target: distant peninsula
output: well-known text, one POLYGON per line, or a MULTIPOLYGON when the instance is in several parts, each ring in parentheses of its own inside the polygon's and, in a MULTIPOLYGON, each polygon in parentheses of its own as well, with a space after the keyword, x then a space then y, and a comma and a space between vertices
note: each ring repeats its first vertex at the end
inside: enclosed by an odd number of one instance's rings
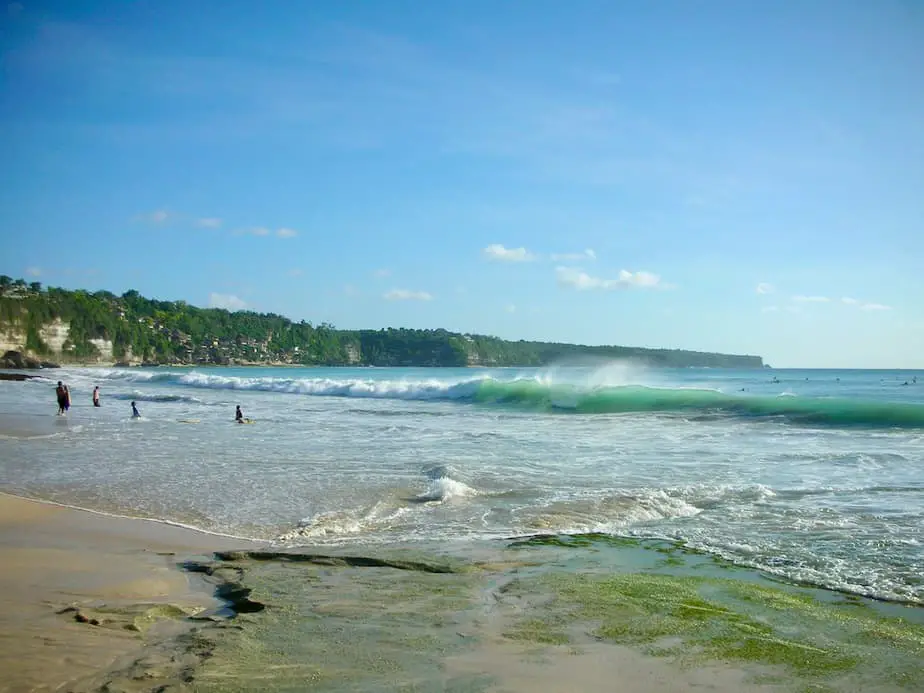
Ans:
POLYGON ((183 301, 161 301, 145 298, 132 289, 119 296, 107 291, 64 290, 0 275, 0 355, 11 350, 41 362, 117 364, 122 366, 195 365, 270 365, 467 367, 539 366, 585 358, 627 359, 654 367, 763 368, 760 356, 618 346, 593 346, 531 341, 510 341, 491 336, 455 333, 443 329, 425 330, 408 329, 340 330, 326 323, 294 322, 277 314, 194 307, 183 301))

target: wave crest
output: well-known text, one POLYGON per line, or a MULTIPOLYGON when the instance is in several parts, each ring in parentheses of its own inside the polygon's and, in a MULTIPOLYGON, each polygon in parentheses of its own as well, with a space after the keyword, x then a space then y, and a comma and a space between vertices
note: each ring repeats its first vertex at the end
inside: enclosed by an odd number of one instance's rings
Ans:
POLYGON ((172 385, 205 389, 277 392, 297 395, 426 401, 449 401, 511 407, 525 410, 587 414, 609 414, 654 412, 679 413, 701 417, 778 418, 790 423, 817 425, 916 428, 924 428, 924 404, 833 398, 728 394, 714 389, 656 387, 637 385, 601 385, 554 382, 546 376, 524 377, 506 380, 485 376, 452 381, 435 379, 409 380, 259 377, 252 378, 202 373, 149 373, 117 371, 104 372, 102 377, 133 382, 161 382, 172 385))

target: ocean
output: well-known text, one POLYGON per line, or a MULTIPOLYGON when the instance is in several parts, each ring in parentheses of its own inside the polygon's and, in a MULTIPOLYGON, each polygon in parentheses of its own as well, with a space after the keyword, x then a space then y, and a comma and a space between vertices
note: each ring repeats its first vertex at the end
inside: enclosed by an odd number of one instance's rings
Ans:
POLYGON ((924 605, 924 372, 844 370, 649 370, 623 362, 535 369, 225 368, 62 368, 25 382, 4 382, 0 388, 0 491, 109 513, 156 519, 220 534, 266 540, 280 547, 407 547, 471 555, 495 540, 541 534, 597 534, 669 541, 785 580, 886 600, 924 605), (74 403, 67 416, 57 417, 53 384, 60 379, 69 385, 74 403), (234 409, 239 403, 252 425, 234 424, 234 409), (93 386, 101 386, 101 408, 90 405, 93 386), (132 421, 130 401, 135 401, 143 417, 132 421))

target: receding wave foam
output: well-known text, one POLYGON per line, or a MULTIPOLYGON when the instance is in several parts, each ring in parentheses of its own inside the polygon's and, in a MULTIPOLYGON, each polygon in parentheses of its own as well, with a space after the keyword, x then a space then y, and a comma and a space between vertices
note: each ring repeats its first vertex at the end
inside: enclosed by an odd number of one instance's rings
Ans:
POLYGON ((587 414, 671 412, 697 416, 728 416, 746 418, 778 418, 788 422, 811 425, 924 428, 924 404, 828 398, 737 395, 709 389, 652 387, 638 385, 592 386, 550 382, 547 378, 529 377, 510 380, 482 377, 454 381, 438 380, 390 380, 318 378, 310 379, 265 377, 249 378, 199 373, 140 373, 110 370, 104 377, 132 382, 153 381, 188 387, 222 390, 248 390, 317 396, 434 401, 440 400, 505 406, 527 410, 587 414))
POLYGON ((630 494, 608 495, 602 497, 576 498, 554 502, 544 506, 524 510, 521 514, 522 527, 530 532, 539 529, 567 533, 620 531, 632 525, 678 517, 689 517, 699 514, 700 509, 681 498, 667 493, 662 490, 651 490, 630 494))

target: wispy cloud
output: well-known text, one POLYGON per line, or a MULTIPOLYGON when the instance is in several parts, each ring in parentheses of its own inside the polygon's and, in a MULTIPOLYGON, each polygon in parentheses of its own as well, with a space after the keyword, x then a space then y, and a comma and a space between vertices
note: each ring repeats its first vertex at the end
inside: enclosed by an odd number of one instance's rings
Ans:
POLYGON ((214 292, 210 294, 209 302, 209 306, 213 308, 220 308, 232 311, 242 310, 247 307, 247 303, 235 295, 216 293, 214 292))
POLYGON ((171 213, 164 209, 160 209, 151 212, 138 215, 135 219, 137 221, 155 224, 162 224, 169 220, 172 216, 171 213))
POLYGON ((792 296, 792 301, 799 303, 826 303, 830 302, 830 298, 825 296, 815 296, 796 295, 792 296))
POLYGON ((298 277, 302 276, 303 272, 301 269, 297 268, 293 268, 288 271, 288 276, 293 277, 298 277))
POLYGON ((524 247, 514 248, 507 248, 501 244, 491 244, 484 248, 482 252, 488 259, 507 262, 526 262, 534 260, 535 256, 524 247))
POLYGON ((401 300, 408 300, 429 301, 433 299, 433 296, 429 293, 425 291, 415 291, 404 289, 393 289, 383 294, 383 298, 390 301, 401 300))
POLYGON ((509 305, 505 306, 505 311, 508 313, 515 313, 517 309, 516 305, 512 304, 507 304, 509 305))
POLYGON ((550 256, 553 261, 571 261, 592 260, 596 260, 597 258, 595 251, 588 248, 581 252, 577 253, 573 253, 553 254, 550 256))
POLYGON ((391 270, 386 268, 381 268, 373 271, 373 277, 379 279, 386 278, 391 276, 391 270))
POLYGON ((887 305, 873 302, 862 301, 851 297, 841 297, 841 303, 859 308, 860 310, 875 311, 881 311, 890 310, 893 308, 887 305))
POLYGON ((775 287, 771 284, 763 282, 756 285, 756 293, 764 295, 774 293, 775 287))
POLYGON ((766 313, 779 311, 779 310, 778 306, 772 305, 770 306, 764 306, 761 310, 761 311, 766 313))
POLYGON ((591 290, 595 289, 610 290, 633 288, 668 288, 668 285, 662 283, 660 276, 646 271, 631 272, 626 270, 621 270, 617 278, 608 279, 592 276, 577 268, 560 266, 556 268, 557 281, 561 286, 578 290, 591 290))
POLYGON ((37 277, 41 276, 42 272, 41 268, 33 266, 27 267, 25 271, 26 275, 33 277, 37 277))
POLYGON ((215 229, 220 228, 222 224, 222 220, 220 218, 212 217, 198 218, 197 225, 203 228, 210 228, 215 229))
POLYGON ((249 235, 259 237, 268 237, 274 235, 279 238, 286 239, 298 236, 298 232, 293 229, 284 227, 277 229, 274 233, 270 228, 263 226, 257 226, 253 227, 237 229, 233 235, 238 236, 249 235))
POLYGON ((358 288, 351 284, 346 284, 344 287, 344 294, 349 297, 353 298, 361 296, 361 292, 358 288))

